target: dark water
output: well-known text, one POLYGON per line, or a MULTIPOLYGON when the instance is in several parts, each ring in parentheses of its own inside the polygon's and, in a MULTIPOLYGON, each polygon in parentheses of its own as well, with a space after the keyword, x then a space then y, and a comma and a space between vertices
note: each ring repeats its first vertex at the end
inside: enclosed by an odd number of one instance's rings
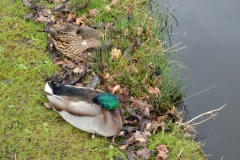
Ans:
POLYGON ((204 123, 197 126, 197 131, 206 136, 203 142, 207 142, 203 148, 205 152, 209 157, 210 160, 220 160, 221 158, 227 160, 236 160, 240 159, 240 85, 240 0, 187 0, 181 1, 174 1, 175 6, 179 3, 178 7, 174 14, 179 22, 179 26, 174 27, 174 33, 180 33, 173 35, 173 39, 179 39, 177 40, 188 46, 177 54, 187 68, 191 70, 188 74, 193 74, 191 81, 195 82, 187 92, 187 96, 190 96, 215 85, 215 87, 195 96, 186 99, 186 103, 190 112, 190 117, 194 117, 202 113, 218 108, 227 103, 227 106, 222 110, 219 113, 215 119, 215 121, 211 119, 204 123))

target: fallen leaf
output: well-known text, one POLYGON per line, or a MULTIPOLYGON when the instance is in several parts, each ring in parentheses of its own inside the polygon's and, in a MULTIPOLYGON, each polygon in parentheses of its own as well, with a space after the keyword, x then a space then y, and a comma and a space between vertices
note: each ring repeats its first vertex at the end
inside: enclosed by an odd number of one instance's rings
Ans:
POLYGON ((162 95, 161 94, 160 89, 157 87, 154 88, 150 86, 148 88, 148 92, 151 94, 158 96, 162 95))
POLYGON ((82 68, 77 67, 73 69, 73 72, 76 73, 82 73, 83 69, 84 68, 82 68))
POLYGON ((139 141, 141 143, 146 143, 147 141, 148 140, 144 137, 143 136, 140 131, 136 131, 134 134, 135 141, 139 141))
POLYGON ((148 26, 147 25, 146 32, 146 36, 149 37, 151 36, 151 32, 148 26))
POLYGON ((62 61, 59 61, 54 64, 56 65, 62 65, 66 62, 62 61))
POLYGON ((83 20, 83 18, 79 17, 80 18, 76 18, 75 24, 79 25, 84 26, 85 24, 83 20))
POLYGON ((109 91, 113 94, 120 89, 121 89, 120 85, 115 85, 113 86, 109 85, 108 88, 109 91))
POLYGON ((104 75, 104 79, 106 79, 110 78, 110 74, 108 73, 107 73, 104 75))
POLYGON ((162 144, 158 144, 156 147, 157 151, 158 151, 158 155, 156 157, 157 160, 166 160, 168 157, 168 152, 169 152, 166 145, 162 144))
POLYGON ((106 5, 106 7, 105 8, 108 13, 111 9, 110 5, 106 5))
POLYGON ((121 146, 120 145, 119 149, 124 150, 129 146, 129 143, 126 144, 121 146))
POLYGON ((72 14, 68 14, 67 18, 67 22, 73 21, 73 15, 72 14))
POLYGON ((111 57, 113 60, 117 60, 122 54, 121 50, 116 48, 113 48, 110 53, 111 57))
POLYGON ((151 154, 151 150, 150 150, 146 148, 142 149, 137 151, 137 155, 140 159, 141 158, 145 160, 148 160, 151 154))
POLYGON ((92 17, 96 17, 96 15, 100 12, 96 9, 90 9, 89 12, 89 16, 92 17))
POLYGON ((174 116, 176 112, 176 108, 173 106, 171 110, 169 110, 164 114, 170 115, 174 117, 174 116))
POLYGON ((44 9, 43 8, 42 13, 44 17, 47 17, 52 14, 51 10, 44 9))
POLYGON ((143 30, 143 28, 142 27, 138 27, 137 30, 137 35, 140 36, 143 30))
POLYGON ((121 34, 126 35, 128 35, 129 31, 129 29, 124 29, 122 26, 120 30, 121 34))
POLYGON ((155 133, 159 128, 160 126, 162 130, 162 128, 166 129, 166 123, 165 122, 153 121, 152 122, 147 124, 146 127, 147 130, 151 132, 152 132, 152 130, 154 135, 155 133))
POLYGON ((136 107, 144 108, 147 107, 151 107, 151 105, 146 102, 148 101, 144 101, 144 100, 131 97, 129 100, 134 103, 131 104, 136 107))
POLYGON ((37 22, 44 22, 48 19, 42 15, 41 15, 34 20, 37 22))
POLYGON ((65 64, 61 65, 64 67, 70 68, 71 69, 75 67, 76 65, 70 60, 64 59, 65 64))

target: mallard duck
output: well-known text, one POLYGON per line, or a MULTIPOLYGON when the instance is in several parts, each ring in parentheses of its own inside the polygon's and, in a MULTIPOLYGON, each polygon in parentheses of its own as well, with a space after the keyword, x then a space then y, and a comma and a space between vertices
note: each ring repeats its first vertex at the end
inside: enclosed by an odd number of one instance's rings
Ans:
POLYGON ((80 87, 65 85, 60 85, 53 82, 47 82, 45 86, 45 92, 52 108, 57 112, 69 123, 75 127, 87 132, 94 133, 92 134, 97 134, 108 137, 117 135, 121 131, 123 123, 123 119, 118 99, 113 95, 96 89, 84 87, 80 87))
POLYGON ((94 29, 87 26, 83 26, 73 29, 67 29, 65 30, 57 29, 50 27, 48 29, 49 36, 52 41, 53 41, 54 45, 58 51, 72 59, 77 61, 81 61, 84 60, 83 53, 86 49, 91 48, 95 48, 100 46, 100 43, 97 31, 94 30, 94 29))

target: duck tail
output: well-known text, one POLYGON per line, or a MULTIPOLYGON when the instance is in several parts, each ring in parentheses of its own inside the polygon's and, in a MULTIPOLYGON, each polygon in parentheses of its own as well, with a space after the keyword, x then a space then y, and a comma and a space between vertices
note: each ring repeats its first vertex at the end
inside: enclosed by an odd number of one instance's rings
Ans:
POLYGON ((53 93, 53 83, 50 81, 46 83, 44 91, 46 95, 52 95, 53 93))

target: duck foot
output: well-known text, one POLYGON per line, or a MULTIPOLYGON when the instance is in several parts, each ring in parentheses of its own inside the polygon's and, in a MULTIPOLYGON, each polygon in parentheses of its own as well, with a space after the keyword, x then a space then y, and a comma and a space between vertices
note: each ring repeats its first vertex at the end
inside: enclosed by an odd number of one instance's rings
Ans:
POLYGON ((44 106, 48 109, 49 109, 53 108, 51 104, 49 103, 44 103, 44 106))

